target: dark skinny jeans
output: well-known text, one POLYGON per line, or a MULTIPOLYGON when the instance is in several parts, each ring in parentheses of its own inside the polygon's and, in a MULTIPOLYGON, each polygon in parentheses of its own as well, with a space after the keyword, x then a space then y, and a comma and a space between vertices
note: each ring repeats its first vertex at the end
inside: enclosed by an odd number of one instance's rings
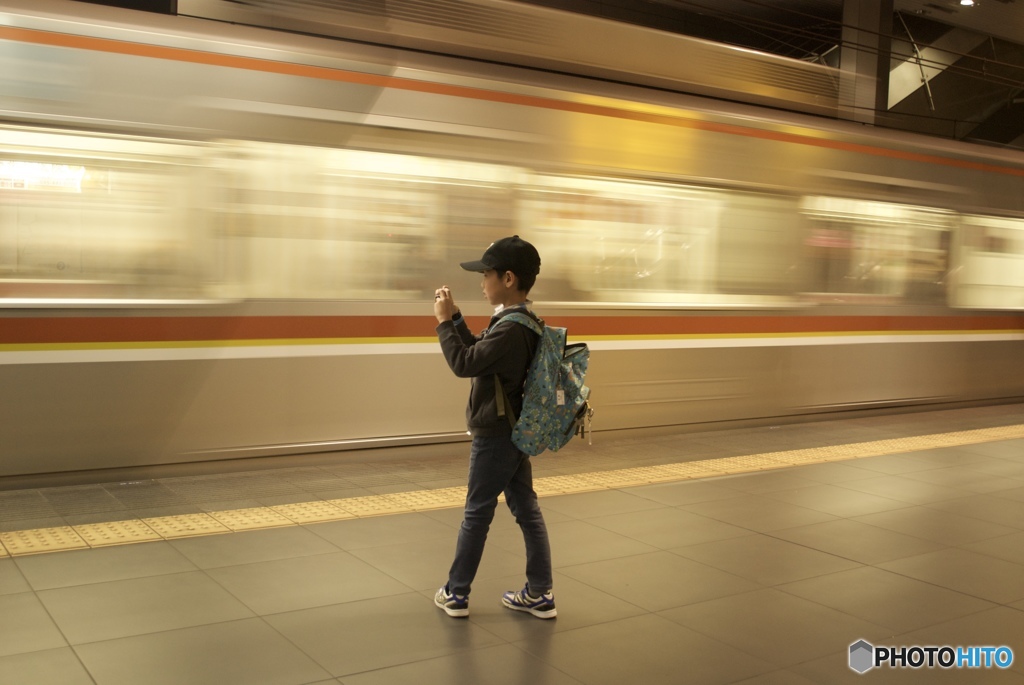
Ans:
POLYGON ((531 463, 528 456, 516 449, 508 436, 483 437, 477 436, 472 439, 467 497, 463 521, 459 533, 455 557, 449 575, 449 591, 461 596, 468 595, 481 560, 487 536, 496 508, 499 494, 504 493, 508 505, 523 533, 527 555, 526 575, 531 595, 537 596, 552 589, 551 554, 546 526, 533 487, 531 463))

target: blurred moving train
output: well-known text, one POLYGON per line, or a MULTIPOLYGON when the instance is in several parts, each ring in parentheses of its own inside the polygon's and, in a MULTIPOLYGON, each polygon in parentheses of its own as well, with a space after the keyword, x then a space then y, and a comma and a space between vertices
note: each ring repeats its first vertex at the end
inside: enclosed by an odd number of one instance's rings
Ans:
POLYGON ((432 291, 448 283, 476 330, 489 315, 476 277, 457 268, 496 238, 516 232, 538 245, 544 264, 533 295, 538 313, 592 347, 591 375, 599 431, 641 429, 892 407, 1024 397, 1024 155, 895 133, 814 116, 836 109, 830 70, 643 29, 490 0, 476 5, 530 14, 535 28, 555 26, 600 50, 587 31, 656 50, 629 82, 619 53, 573 63, 569 54, 539 64, 541 37, 528 44, 522 66, 495 63, 497 38, 460 29, 425 44, 398 47, 280 32, 216 21, 228 6, 256 12, 258 3, 179 0, 179 10, 211 8, 209 18, 160 16, 56 0, 11 0, 0 12, 0 476, 150 465, 464 440, 465 382, 450 377, 433 335, 432 291), (748 96, 758 107, 674 91, 748 96), (813 85, 798 98, 792 83, 813 85))

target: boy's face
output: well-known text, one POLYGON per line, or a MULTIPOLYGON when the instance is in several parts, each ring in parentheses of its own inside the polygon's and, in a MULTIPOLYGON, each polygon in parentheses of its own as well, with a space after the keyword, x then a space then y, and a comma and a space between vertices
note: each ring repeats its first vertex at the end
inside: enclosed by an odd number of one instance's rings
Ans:
POLYGON ((483 272, 483 278, 481 286, 485 297, 492 306, 505 305, 509 303, 509 298, 516 290, 516 280, 514 275, 509 272, 502 272, 500 275, 497 270, 490 269, 483 272))

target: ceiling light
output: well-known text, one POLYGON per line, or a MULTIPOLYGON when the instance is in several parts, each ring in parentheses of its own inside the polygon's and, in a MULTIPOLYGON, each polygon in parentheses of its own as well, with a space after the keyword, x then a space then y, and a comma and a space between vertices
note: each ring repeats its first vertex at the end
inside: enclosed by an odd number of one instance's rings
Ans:
POLYGON ((965 6, 972 6, 975 4, 974 0, 960 0, 960 5, 965 6))

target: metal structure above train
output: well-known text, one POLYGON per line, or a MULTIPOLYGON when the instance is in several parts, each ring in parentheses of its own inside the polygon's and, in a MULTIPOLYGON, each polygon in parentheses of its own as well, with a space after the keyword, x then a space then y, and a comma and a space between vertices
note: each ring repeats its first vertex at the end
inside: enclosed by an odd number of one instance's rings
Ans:
POLYGON ((1024 150, 1024 8, 1015 0, 968 3, 952 0, 714 0, 440 0, 84 0, 91 3, 225 20, 263 27, 391 45, 652 86, 839 118, 987 145, 1024 150), (833 68, 827 83, 807 72, 800 61, 833 68), (779 56, 797 63, 784 67, 779 56), (722 52, 723 45, 742 50, 722 52))
POLYGON ((505 0, 394 0, 370 2, 359 0, 178 0, 178 14, 402 47, 637 84, 835 117, 837 112, 840 80, 837 69, 667 32, 505 0))

